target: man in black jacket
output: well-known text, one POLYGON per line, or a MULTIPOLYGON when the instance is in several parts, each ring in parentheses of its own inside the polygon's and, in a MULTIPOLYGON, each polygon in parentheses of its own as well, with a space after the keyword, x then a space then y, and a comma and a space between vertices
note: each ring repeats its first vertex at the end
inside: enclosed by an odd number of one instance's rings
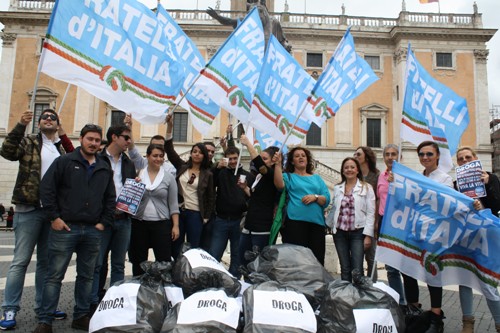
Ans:
POLYGON ((89 317, 90 297, 95 266, 99 252, 102 234, 105 226, 113 224, 115 208, 115 191, 112 171, 108 163, 97 155, 102 137, 102 130, 98 125, 88 124, 83 127, 79 139, 81 146, 71 153, 59 157, 54 161, 41 181, 40 196, 43 205, 51 222, 51 229, 49 235, 49 266, 42 298, 42 307, 35 333, 52 333, 53 314, 59 300, 61 284, 71 259, 73 252, 77 253, 76 267, 77 273, 75 285, 75 304, 73 317, 72 328, 88 331, 89 323, 89 317))
MULTIPOLYGON (((106 227, 102 235, 100 252, 95 269, 91 300, 91 315, 95 310, 99 302, 99 287, 101 283, 103 287, 106 281, 107 272, 107 265, 104 266, 106 269, 101 275, 101 269, 105 261, 107 262, 108 255, 111 251, 111 271, 110 286, 116 282, 124 279, 125 260, 130 240, 131 228, 131 220, 129 214, 116 209, 114 216, 114 220, 112 225, 106 227)), ((131 130, 127 125, 116 125, 109 128, 106 134, 106 137, 109 144, 99 154, 109 165, 113 171, 113 177, 116 196, 119 195, 127 178, 135 179, 136 173, 134 164, 125 153, 132 141, 131 130)))
POLYGON ((238 165, 239 149, 235 147, 229 147, 225 152, 225 159, 220 160, 217 167, 213 169, 214 177, 214 183, 216 187, 216 217, 213 222, 213 226, 210 249, 210 253, 216 260, 220 261, 229 239, 231 254, 229 272, 236 277, 241 276, 238 271, 239 265, 239 253, 240 223, 243 216, 247 209, 247 203, 250 193, 248 188, 253 182, 253 177, 251 173, 243 169, 242 165, 238 165))

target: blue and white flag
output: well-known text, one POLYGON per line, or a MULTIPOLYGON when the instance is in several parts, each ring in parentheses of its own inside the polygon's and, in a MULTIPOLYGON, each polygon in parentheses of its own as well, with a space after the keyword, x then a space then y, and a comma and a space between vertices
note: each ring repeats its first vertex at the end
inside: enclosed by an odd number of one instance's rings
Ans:
POLYGON ((43 49, 41 70, 49 76, 78 86, 122 111, 133 114, 134 118, 143 123, 158 123, 164 120, 168 107, 175 103, 185 77, 183 64, 179 62, 175 47, 169 39, 163 26, 151 10, 136 0, 125 0, 119 1, 103 0, 101 1, 56 1, 49 24, 43 49))
MULTIPOLYGON (((158 4, 157 11, 157 17, 159 21, 163 23, 167 32, 169 38, 175 46, 180 61, 183 62, 186 70, 186 77, 178 101, 184 95, 206 64, 204 59, 197 47, 160 3, 158 4)), ((220 110, 219 106, 210 99, 205 92, 196 87, 192 87, 180 104, 183 108, 189 111, 191 122, 196 129, 206 137, 214 120, 220 110)))
POLYGON ((195 87, 199 88, 217 104, 233 115, 243 124, 247 123, 253 96, 258 82, 263 60, 265 47, 263 26, 255 6, 224 43, 202 71, 200 79, 195 83, 195 87))
POLYGON ((500 282, 500 225, 500 220, 488 209, 477 211, 473 209, 473 199, 466 196, 453 189, 438 183, 394 161, 392 172, 396 178, 390 185, 379 239, 377 246, 376 260, 387 264, 416 279, 432 286, 465 285, 480 291, 489 299, 498 299, 497 288, 500 282))
POLYGON ((365 60, 356 54, 353 38, 348 28, 330 60, 315 85, 312 92, 311 105, 312 111, 305 114, 320 127, 328 119, 335 115, 340 107, 358 96, 372 84, 379 79, 365 60))
POLYGON ((275 139, 268 134, 261 132, 257 130, 250 126, 246 134, 249 140, 253 145, 259 153, 269 147, 273 146, 281 149, 282 153, 286 154, 288 151, 287 145, 283 146, 283 143, 275 139))
POLYGON ((269 40, 259 81, 252 105, 249 121, 251 125, 257 130, 267 134, 277 141, 283 143, 289 132, 292 132, 286 144, 299 144, 304 139, 311 124, 311 120, 301 116, 292 129, 294 123, 307 104, 315 81, 283 47, 275 37, 271 36, 269 40))
POLYGON ((417 145, 426 140, 434 141, 440 146, 440 160, 439 167, 447 173, 453 166, 452 157, 455 153, 459 145, 461 137, 469 123, 469 117, 467 105, 465 98, 459 96, 449 88, 436 80, 422 67, 411 50, 411 45, 408 46, 406 77, 406 84, 400 138, 417 145))

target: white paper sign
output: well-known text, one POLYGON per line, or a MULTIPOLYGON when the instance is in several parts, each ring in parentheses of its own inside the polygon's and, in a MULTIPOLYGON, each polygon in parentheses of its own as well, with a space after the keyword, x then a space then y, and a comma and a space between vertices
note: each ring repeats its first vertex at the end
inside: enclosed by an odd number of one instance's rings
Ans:
POLYGON ((184 300, 184 296, 183 293, 182 288, 175 286, 166 286, 165 289, 165 293, 169 303, 170 307, 173 307, 178 303, 184 300))
POLYGON ((177 324, 196 324, 211 321, 215 321, 236 329, 238 324, 240 309, 236 299, 228 297, 224 291, 220 290, 207 290, 209 291, 195 293, 183 301, 180 306, 180 310, 178 315, 177 324))
POLYGON ((399 293, 389 286, 382 282, 377 282, 373 284, 373 286, 387 293, 399 304, 400 297, 399 293))
POLYGON ((133 283, 125 283, 118 286, 113 286, 109 288, 90 321, 89 332, 94 332, 106 327, 115 327, 129 325, 134 325, 138 322, 136 321, 137 311, 137 294, 141 284, 133 283))
POLYGON ((254 301, 253 308, 253 323, 271 325, 280 327, 277 331, 283 332, 287 330, 281 327, 289 327, 298 328, 310 332, 317 332, 317 322, 312 308, 304 295, 293 291, 271 291, 253 290, 254 301))
POLYGON ((357 333, 373 333, 371 332, 397 333, 397 329, 394 321, 391 314, 390 310, 386 309, 353 309, 353 313, 355 318, 357 333))
POLYGON ((218 270, 228 275, 232 276, 226 269, 222 264, 205 251, 200 249, 191 249, 182 254, 188 259, 188 260, 192 268, 202 267, 206 267, 218 270))

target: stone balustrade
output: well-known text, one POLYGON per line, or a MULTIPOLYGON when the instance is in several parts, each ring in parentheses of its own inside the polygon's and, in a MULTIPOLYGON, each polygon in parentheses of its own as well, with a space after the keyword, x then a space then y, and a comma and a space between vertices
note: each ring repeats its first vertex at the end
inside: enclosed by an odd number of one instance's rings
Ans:
MULTIPOLYGON (((482 23, 481 14, 416 13, 403 11, 398 18, 391 18, 369 17, 338 15, 307 14, 295 13, 271 13, 275 18, 279 20, 284 27, 301 27, 314 26, 315 29, 330 28, 337 26, 352 26, 372 28, 390 28, 396 26, 406 26, 410 25, 415 26, 450 27, 461 27, 482 28, 482 23)), ((204 24, 215 21, 203 10, 189 10, 169 10, 169 12, 178 23, 187 24, 204 24)), ((11 0, 10 11, 51 11, 55 5, 55 0, 11 0)), ((242 17, 246 14, 245 12, 221 11, 221 15, 227 17, 242 17)))

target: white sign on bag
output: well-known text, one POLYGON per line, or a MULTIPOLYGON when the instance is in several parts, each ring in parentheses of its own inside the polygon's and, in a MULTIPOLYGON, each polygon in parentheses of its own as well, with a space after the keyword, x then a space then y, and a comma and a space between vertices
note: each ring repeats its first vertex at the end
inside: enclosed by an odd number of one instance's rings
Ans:
POLYGON ((106 327, 113 327, 129 325, 133 325, 137 323, 136 319, 137 307, 137 297, 140 284, 134 283, 125 283, 118 286, 113 286, 109 288, 92 317, 90 321, 89 330, 90 333, 94 332, 106 327))
POLYGON ((397 333, 396 325, 389 309, 353 309, 353 313, 355 318, 357 333, 376 333, 380 332, 387 333, 397 333))
POLYGON ((304 295, 293 291, 273 291, 253 290, 254 301, 253 308, 253 323, 271 325, 279 327, 289 327, 298 328, 310 332, 317 332, 317 322, 312 308, 304 295))
POLYGON ((228 275, 232 276, 226 269, 222 264, 205 251, 200 249, 191 249, 182 254, 188 259, 190 264, 193 269, 199 267, 206 267, 218 270, 228 275))
POLYGON ((237 302, 236 299, 228 297, 223 290, 207 290, 209 291, 195 293, 186 299, 181 303, 177 320, 177 324, 196 324, 211 321, 215 321, 236 329, 238 325, 240 307, 237 302))
POLYGON ((184 296, 183 293, 182 288, 175 286, 165 286, 165 293, 170 306, 171 307, 173 307, 178 303, 184 300, 184 296))
POLYGON ((400 297, 399 293, 392 288, 386 284, 382 282, 377 282, 373 284, 373 287, 375 287, 387 293, 399 304, 400 297))

